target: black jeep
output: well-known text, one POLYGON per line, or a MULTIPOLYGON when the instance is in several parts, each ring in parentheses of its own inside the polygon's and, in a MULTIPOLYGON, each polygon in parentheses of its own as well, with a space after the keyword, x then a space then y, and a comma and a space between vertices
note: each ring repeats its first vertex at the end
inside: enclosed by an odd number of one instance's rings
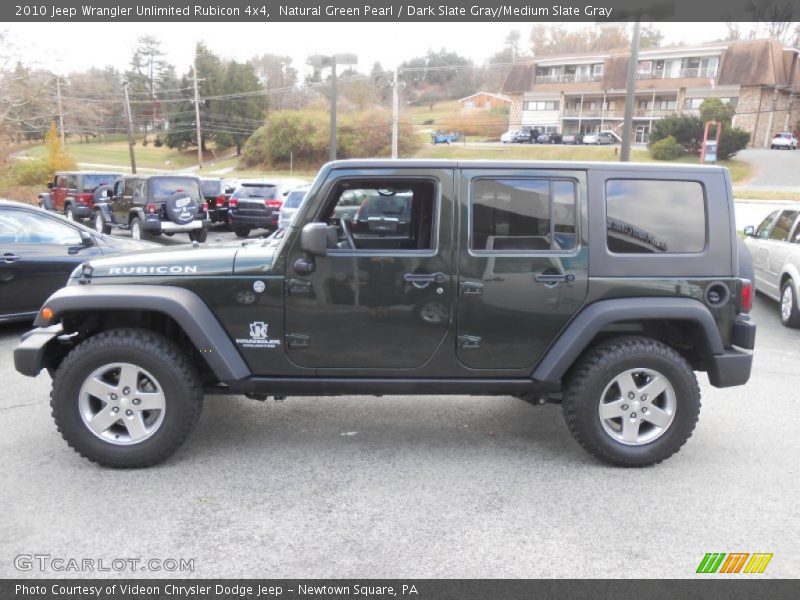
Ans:
POLYGON ((412 161, 341 161, 324 166, 290 225, 268 238, 208 249, 174 250, 87 261, 47 302, 14 354, 17 370, 32 377, 46 368, 53 377, 52 408, 56 424, 70 446, 90 460, 116 467, 148 466, 165 459, 181 445, 197 422, 204 394, 265 396, 361 394, 459 394, 515 396, 532 403, 560 402, 569 431, 587 451, 610 464, 635 467, 655 464, 676 453, 692 434, 700 411, 700 391, 695 372, 705 372, 712 387, 746 384, 750 374, 756 327, 748 315, 753 295, 750 264, 740 260, 728 170, 719 167, 569 162, 412 161))
POLYGON ((207 204, 204 199, 199 178, 188 176, 165 175, 149 176, 133 175, 122 177, 116 181, 105 198, 101 197, 94 201, 94 221, 96 230, 103 233, 110 233, 113 227, 128 229, 134 239, 146 239, 163 233, 167 235, 183 232, 188 233, 191 241, 204 242, 207 238, 207 231, 210 222, 207 217, 207 204))

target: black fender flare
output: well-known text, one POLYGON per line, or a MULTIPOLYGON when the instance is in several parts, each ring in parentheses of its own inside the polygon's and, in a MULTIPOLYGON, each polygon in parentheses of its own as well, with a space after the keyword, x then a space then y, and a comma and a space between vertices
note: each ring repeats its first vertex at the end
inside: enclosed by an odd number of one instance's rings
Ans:
POLYGON ((224 382, 239 380, 251 375, 250 370, 234 344, 216 317, 202 299, 191 291, 173 286, 151 285, 110 285, 72 285, 62 288, 49 297, 44 304, 54 312, 52 318, 47 320, 39 313, 33 325, 43 328, 58 322, 63 315, 96 311, 125 310, 137 311, 142 309, 167 315, 177 323, 202 355, 217 378, 224 382))
POLYGON ((722 355, 725 351, 717 325, 709 309, 699 301, 691 298, 664 298, 638 297, 630 298, 603 300, 590 304, 580 311, 562 332, 535 369, 532 376, 535 380, 551 383, 558 383, 578 357, 582 354, 594 338, 605 326, 618 322, 641 320, 678 320, 691 322, 700 327, 705 344, 704 351, 711 356, 722 355))
POLYGON ((38 194, 38 199, 41 207, 47 210, 53 210, 52 199, 51 194, 47 192, 43 192, 38 194))
POLYGON ((115 223, 113 213, 110 208, 109 204, 104 202, 105 203, 94 203, 94 210, 95 212, 99 211, 104 219, 105 223, 110 225, 115 223))
POLYGON ((140 219, 140 221, 144 221, 146 216, 143 208, 134 206, 130 210, 128 216, 128 224, 130 227, 130 223, 133 217, 136 217, 140 219))

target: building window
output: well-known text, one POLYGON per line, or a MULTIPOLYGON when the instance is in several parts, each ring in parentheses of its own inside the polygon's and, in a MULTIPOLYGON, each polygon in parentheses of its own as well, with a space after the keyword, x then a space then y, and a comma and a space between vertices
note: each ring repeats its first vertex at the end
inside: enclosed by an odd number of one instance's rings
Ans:
POLYGON ((559 109, 559 101, 529 101, 525 103, 525 110, 532 111, 554 111, 559 109))
POLYGON ((598 76, 599 76, 603 75, 604 65, 602 64, 597 64, 593 65, 593 75, 598 76))
POLYGON ((607 246, 611 252, 625 254, 643 254, 698 253, 703 251, 706 245, 706 213, 704 192, 700 183, 691 181, 618 179, 606 181, 606 194, 607 246))
POLYGON ((510 179, 478 179, 473 182, 471 195, 472 225, 470 249, 481 251, 498 251, 503 252, 526 251, 569 250, 576 246, 576 195, 574 182, 569 180, 529 179, 510 179))

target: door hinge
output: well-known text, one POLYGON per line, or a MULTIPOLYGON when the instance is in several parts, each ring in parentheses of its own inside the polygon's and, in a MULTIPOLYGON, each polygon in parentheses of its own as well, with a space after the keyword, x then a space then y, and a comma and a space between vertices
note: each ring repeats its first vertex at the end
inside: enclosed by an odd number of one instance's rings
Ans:
POLYGON ((481 295, 483 288, 483 283, 479 282, 469 281, 461 281, 460 283, 461 291, 462 295, 481 295))
POLYGON ((312 289, 312 285, 311 281, 299 279, 289 279, 286 284, 287 295, 306 295, 310 293, 312 289))
POLYGON ((308 348, 310 345, 310 336, 302 334, 286 334, 286 340, 287 348, 293 349, 297 349, 308 348))
POLYGON ((476 349, 480 347, 481 337, 477 336, 467 335, 462 335, 457 337, 459 349, 476 349))

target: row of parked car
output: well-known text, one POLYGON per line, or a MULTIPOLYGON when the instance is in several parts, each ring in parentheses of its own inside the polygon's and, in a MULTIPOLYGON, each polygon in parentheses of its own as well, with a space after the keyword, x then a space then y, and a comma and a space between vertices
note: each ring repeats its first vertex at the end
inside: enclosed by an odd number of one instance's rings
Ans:
POLYGON ((200 178, 190 175, 124 175, 120 173, 86 172, 58 172, 48 186, 48 191, 39 194, 39 204, 41 208, 63 214, 70 221, 90 221, 97 232, 108 234, 115 229, 129 230, 133 239, 144 240, 164 234, 187 233, 192 241, 206 241, 209 227, 215 223, 221 223, 232 229, 238 237, 245 238, 255 229, 276 230, 280 224, 280 212, 287 197, 300 182, 284 182, 265 180, 236 181, 219 178, 200 178))
POLYGON ((573 144, 604 145, 614 144, 620 141, 619 135, 612 131, 603 131, 591 133, 564 133, 543 131, 532 127, 524 127, 518 130, 510 130, 501 135, 500 140, 503 143, 573 144))

